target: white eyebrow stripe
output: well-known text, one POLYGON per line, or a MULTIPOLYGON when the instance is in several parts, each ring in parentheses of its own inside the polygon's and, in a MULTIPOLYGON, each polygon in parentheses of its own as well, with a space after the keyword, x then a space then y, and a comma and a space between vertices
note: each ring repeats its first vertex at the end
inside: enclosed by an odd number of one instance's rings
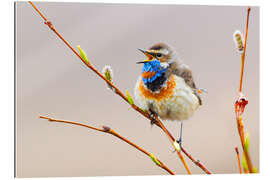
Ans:
POLYGON ((161 52, 166 55, 168 55, 169 51, 166 49, 162 49, 161 52))

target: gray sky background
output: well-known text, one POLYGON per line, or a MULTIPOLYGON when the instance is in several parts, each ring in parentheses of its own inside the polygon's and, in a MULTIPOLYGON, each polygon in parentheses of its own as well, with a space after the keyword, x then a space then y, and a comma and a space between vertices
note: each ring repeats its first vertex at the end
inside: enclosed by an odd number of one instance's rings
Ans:
MULTIPOLYGON (((166 137, 159 128, 150 126, 150 122, 133 110, 122 100, 106 88, 106 84, 82 64, 74 54, 48 28, 30 5, 25 2, 16 2, 16 86, 16 121, 17 127, 16 176, 21 177, 92 176, 131 175, 162 175, 167 173, 153 164, 149 158, 127 144, 109 135, 79 127, 64 124, 52 123, 39 119, 40 114, 54 118, 76 121, 99 127, 103 125, 110 126, 120 134, 126 137, 155 155, 177 174, 185 174, 186 172, 166 137)), ((88 55, 89 60, 100 70, 106 65, 111 65, 114 71, 114 82, 124 92, 128 89, 132 96, 135 84, 141 70, 141 66, 134 63, 145 58, 136 48, 145 49, 158 42, 169 43, 176 49, 182 60, 192 68, 197 86, 207 89, 209 93, 202 96, 203 104, 191 119, 184 122, 183 137, 183 145, 192 155, 200 160, 214 173, 238 173, 235 146, 241 147, 236 125, 233 105, 236 100, 240 73, 240 55, 236 52, 232 37, 233 32, 237 29, 244 31, 246 18, 246 7, 220 6, 143 5, 102 4, 80 3, 35 3, 73 47, 80 45, 88 55)), ((250 135, 251 144, 250 152, 254 165, 259 166, 259 7, 252 7, 249 30, 243 90, 249 101, 244 116, 244 123, 250 135)), ((180 122, 164 121, 165 125, 175 137, 179 137, 180 122)), ((193 174, 204 173, 187 158, 185 158, 193 174)))

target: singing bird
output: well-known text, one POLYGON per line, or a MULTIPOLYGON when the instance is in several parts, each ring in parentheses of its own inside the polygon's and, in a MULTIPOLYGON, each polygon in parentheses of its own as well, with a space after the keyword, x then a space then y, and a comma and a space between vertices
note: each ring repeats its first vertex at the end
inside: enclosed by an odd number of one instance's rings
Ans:
POLYGON ((156 113, 162 120, 176 120, 181 121, 190 118, 200 105, 202 105, 202 101, 192 75, 192 72, 188 66, 180 61, 176 53, 173 48, 164 43, 155 44, 147 50, 139 50, 146 55, 147 59, 136 63, 143 64, 142 72, 137 81, 135 88, 135 98, 138 103, 139 107, 152 113, 156 113))

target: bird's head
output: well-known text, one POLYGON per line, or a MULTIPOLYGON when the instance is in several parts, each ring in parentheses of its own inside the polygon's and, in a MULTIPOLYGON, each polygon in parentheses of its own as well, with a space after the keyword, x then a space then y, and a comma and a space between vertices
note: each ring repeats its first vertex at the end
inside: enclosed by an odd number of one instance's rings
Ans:
POLYGON ((176 55, 172 48, 167 45, 168 44, 162 43, 157 43, 152 46, 147 50, 137 49, 140 51, 145 55, 146 55, 147 59, 143 61, 137 62, 138 64, 140 63, 144 63, 149 62, 153 60, 157 60, 161 63, 165 65, 165 64, 169 64, 171 62, 175 60, 176 56, 176 55))
POLYGON ((143 63, 144 65, 142 71, 142 76, 145 83, 151 82, 155 80, 156 78, 164 75, 167 70, 170 66, 170 63, 174 61, 175 57, 174 51, 167 45, 163 43, 159 43, 154 45, 147 50, 138 49, 147 57, 147 59, 143 61, 137 62, 137 64, 139 64, 143 63))

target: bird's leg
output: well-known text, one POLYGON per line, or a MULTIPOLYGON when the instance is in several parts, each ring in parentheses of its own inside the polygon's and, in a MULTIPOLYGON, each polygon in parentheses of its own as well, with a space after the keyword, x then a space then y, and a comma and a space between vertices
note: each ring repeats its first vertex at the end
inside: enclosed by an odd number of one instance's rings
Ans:
MULTIPOLYGON (((182 132, 183 122, 181 122, 180 132, 180 136, 178 141, 177 139, 176 141, 179 145, 181 150, 182 146, 182 132)), ((177 151, 175 149, 174 148, 173 152, 177 151)))
POLYGON ((180 133, 179 141, 178 139, 177 141, 180 146, 181 149, 182 146, 182 133, 183 129, 182 131, 183 127, 183 122, 181 122, 180 133))

